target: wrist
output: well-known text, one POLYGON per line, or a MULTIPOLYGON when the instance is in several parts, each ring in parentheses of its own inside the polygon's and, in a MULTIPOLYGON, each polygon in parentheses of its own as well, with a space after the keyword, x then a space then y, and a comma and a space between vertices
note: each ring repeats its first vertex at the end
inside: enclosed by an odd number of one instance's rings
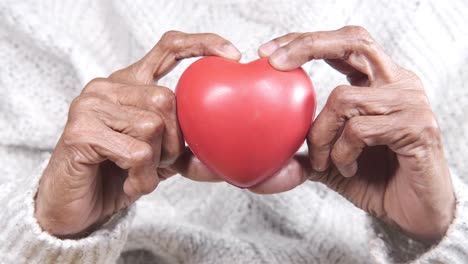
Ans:
POLYGON ((429 237, 422 242, 433 244, 439 241, 444 237, 448 230, 450 226, 454 220, 456 212, 456 199, 454 194, 452 194, 452 198, 450 202, 448 202, 448 205, 445 210, 441 211, 439 215, 438 220, 434 221, 434 232, 428 236, 429 237))
POLYGON ((447 231, 454 220, 456 211, 456 201, 455 196, 453 193, 452 196, 439 204, 440 208, 431 208, 432 213, 429 213, 424 217, 425 221, 418 221, 412 225, 414 229, 408 229, 404 230, 407 235, 413 239, 422 243, 426 245, 432 245, 438 242, 446 235, 447 231))
POLYGON ((52 210, 53 206, 48 205, 47 198, 43 196, 44 191, 40 187, 34 199, 34 216, 42 230, 54 236, 58 237, 69 234, 69 229, 70 229, 67 225, 63 223, 63 219, 59 219, 57 213, 52 210))
POLYGON ((72 238, 81 233, 87 228, 83 228, 79 217, 77 217, 69 212, 68 211, 63 204, 65 197, 58 199, 54 199, 54 194, 48 177, 44 175, 40 182, 38 190, 34 199, 34 216, 42 230, 58 238, 72 238))
POLYGON ((91 233, 93 229, 91 227, 85 228, 80 227, 82 226, 73 222, 75 221, 66 221, 61 214, 57 214, 57 211, 49 209, 51 208, 44 205, 36 195, 35 204, 35 211, 34 216, 42 230, 50 234, 51 235, 61 239, 78 239, 86 236, 91 233))

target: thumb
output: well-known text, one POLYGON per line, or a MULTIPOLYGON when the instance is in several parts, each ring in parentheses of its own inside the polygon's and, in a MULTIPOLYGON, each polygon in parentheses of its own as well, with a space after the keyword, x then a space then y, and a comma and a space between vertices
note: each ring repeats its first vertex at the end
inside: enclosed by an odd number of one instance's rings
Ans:
POLYGON ((300 154, 296 154, 282 169, 272 176, 265 181, 253 187, 249 188, 249 190, 255 193, 260 194, 270 194, 283 192, 288 191, 296 187, 301 184, 307 180, 310 174, 311 170, 311 166, 309 158, 307 154, 302 153, 300 154))
POLYGON ((217 182, 222 180, 217 174, 213 172, 196 157, 187 146, 185 150, 178 158, 170 167, 172 170, 180 174, 185 177, 195 181, 208 182, 217 182))
POLYGON ((161 38, 155 46, 141 59, 135 63, 125 68, 114 73, 110 77, 111 79, 125 83, 146 84, 150 84, 160 79, 169 72, 183 59, 201 56, 218 56, 237 61, 241 59, 241 53, 231 42, 216 34, 210 33, 200 33, 192 34, 176 31, 167 31, 161 38))

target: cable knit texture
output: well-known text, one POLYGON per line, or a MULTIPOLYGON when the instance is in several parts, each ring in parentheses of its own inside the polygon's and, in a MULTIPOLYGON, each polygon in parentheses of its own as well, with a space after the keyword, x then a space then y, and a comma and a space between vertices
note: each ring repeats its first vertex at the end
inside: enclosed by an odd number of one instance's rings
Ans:
MULTIPOLYGON (((383 263, 404 262, 427 263, 468 263, 468 201, 466 183, 468 175, 468 123, 465 118, 468 114, 468 36, 468 2, 460 0, 447 1, 379 1, 249 1, 245 0, 163 1, 124 0, 120 1, 53 1, 49 0, 33 1, 1 0, 0 6, 0 202, 2 209, 0 216, 0 263, 159 263, 383 263), (443 132, 448 161, 453 170, 457 201, 456 217, 444 238, 436 245, 425 247, 367 215, 321 184, 308 182, 289 192, 266 196, 259 196, 223 183, 196 183, 180 177, 174 177, 160 184, 155 192, 139 200, 133 209, 118 214, 99 230, 81 240, 60 240, 42 231, 34 217, 34 197, 42 171, 66 121, 69 104, 87 82, 96 76, 104 76, 135 61, 147 52, 168 29, 192 32, 215 32, 232 41, 243 53, 243 61, 255 60, 257 47, 265 41, 291 31, 311 31, 335 29, 347 24, 357 24, 367 28, 395 61, 418 74, 424 83, 443 132)), ((303 66, 316 84, 319 109, 323 106, 331 90, 346 80, 324 63, 318 61, 303 66)), ((186 60, 160 82, 173 89, 182 71, 194 60, 186 60)))

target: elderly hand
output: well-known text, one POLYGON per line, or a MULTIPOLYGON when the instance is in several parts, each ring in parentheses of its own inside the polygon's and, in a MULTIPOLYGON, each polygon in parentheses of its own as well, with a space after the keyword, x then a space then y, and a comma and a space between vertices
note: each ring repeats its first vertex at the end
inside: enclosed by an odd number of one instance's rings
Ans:
POLYGON ((104 222, 117 211, 127 207, 143 195, 152 192, 162 179, 172 176, 176 170, 195 180, 217 179, 208 173, 196 174, 199 161, 192 156, 190 152, 184 152, 184 142, 176 117, 175 97, 170 89, 156 85, 155 82, 171 70, 181 59, 206 55, 216 55, 236 60, 240 59, 240 52, 226 40, 214 34, 188 34, 172 31, 166 33, 151 51, 139 61, 126 68, 113 73, 109 78, 99 78, 91 81, 71 105, 67 124, 40 182, 35 205, 35 215, 41 227, 46 231, 59 237, 72 238, 83 236, 104 222))
POLYGON ((299 67, 306 62, 313 59, 323 59, 333 68, 346 75, 351 85, 340 85, 333 90, 324 108, 315 121, 308 136, 309 158, 298 155, 281 171, 270 180, 251 189, 259 193, 269 193, 287 190, 307 179, 321 182, 344 196, 358 207, 390 224, 398 227, 411 237, 429 243, 437 241, 444 235, 454 216, 455 198, 450 175, 443 149, 440 131, 421 82, 415 74, 396 65, 374 41, 367 31, 360 27, 349 26, 335 31, 304 33, 291 33, 268 42, 261 46, 259 50, 260 56, 269 56, 271 65, 280 70, 289 70, 299 67))

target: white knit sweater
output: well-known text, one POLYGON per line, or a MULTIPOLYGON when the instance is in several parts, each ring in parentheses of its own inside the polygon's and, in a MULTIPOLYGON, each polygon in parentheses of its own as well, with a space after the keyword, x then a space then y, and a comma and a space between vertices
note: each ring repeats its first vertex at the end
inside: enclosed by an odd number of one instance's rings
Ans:
MULTIPOLYGON (((270 1, 264 0, 250 1, 228 0, 185 1, 181 0, 155 1, 134 0, 116 1, 36 1, 0 0, 0 259, 0 263, 155 263, 385 263, 413 261, 423 263, 468 263, 468 211, 467 182, 468 126, 468 51, 468 1, 389 1, 387 5, 379 1, 270 1), (171 29, 192 32, 215 32, 232 41, 244 53, 243 61, 255 60, 257 47, 265 41, 290 31, 310 31, 336 29, 346 24, 358 24, 366 27, 399 64, 414 71, 422 78, 443 131, 447 157, 452 168, 457 198, 456 217, 442 241, 429 248, 422 246, 367 215, 321 184, 310 182, 283 194, 260 196, 224 183, 196 183, 177 176, 165 181, 151 194, 141 199, 131 209, 116 216, 99 230, 80 240, 60 240, 42 231, 34 217, 34 197, 42 171, 65 123, 70 102, 91 78, 106 75, 138 59, 153 46, 164 32, 171 29)), ((331 90, 346 80, 321 62, 313 62, 303 66, 315 82, 320 110, 331 90)), ((174 87, 178 77, 190 61, 186 61, 161 82, 169 87, 174 87)))

